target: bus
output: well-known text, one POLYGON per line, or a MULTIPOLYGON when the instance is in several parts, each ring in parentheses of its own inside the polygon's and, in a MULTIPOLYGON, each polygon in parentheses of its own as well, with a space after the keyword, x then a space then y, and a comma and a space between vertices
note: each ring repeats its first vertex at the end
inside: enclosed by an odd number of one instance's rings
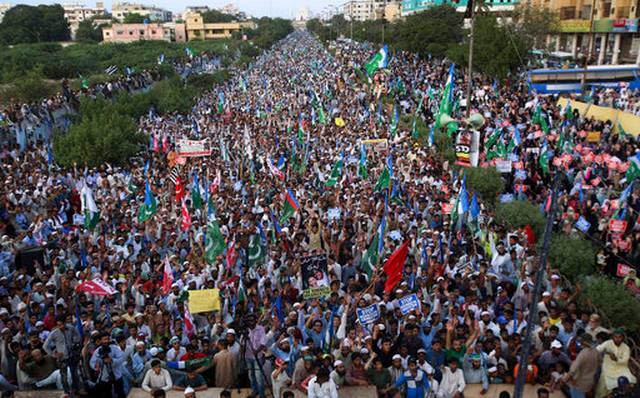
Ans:
MULTIPOLYGON (((527 80, 529 89, 539 94, 582 93, 581 81, 585 73, 585 69, 581 68, 573 68, 571 69, 535 69, 527 72, 527 80)), ((591 66, 586 69, 586 82, 587 87, 603 87, 617 89, 623 88, 636 89, 640 88, 640 66, 633 64, 626 65, 613 65, 591 66)))

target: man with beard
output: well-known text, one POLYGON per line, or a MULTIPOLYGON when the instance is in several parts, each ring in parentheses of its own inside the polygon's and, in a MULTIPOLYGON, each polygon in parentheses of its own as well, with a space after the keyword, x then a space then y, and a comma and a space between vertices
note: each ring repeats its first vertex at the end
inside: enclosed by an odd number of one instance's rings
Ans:
POLYGON ((480 393, 483 395, 488 391, 489 383, 486 369, 481 366, 481 358, 479 354, 472 353, 472 346, 467 351, 467 353, 463 360, 463 364, 465 383, 468 384, 482 384, 482 389, 480 393))
POLYGON ((78 390, 79 386, 79 381, 77 372, 78 368, 80 345, 82 343, 81 338, 76 328, 66 325, 64 316, 59 316, 56 320, 56 327, 49 335, 43 346, 46 354, 56 359, 61 374, 67 374, 67 369, 71 372, 72 378, 72 384, 70 387, 66 377, 62 377, 62 382, 65 393, 69 395, 78 390))
POLYGON ((57 366, 55 359, 47 355, 43 355, 41 350, 35 349, 29 353, 25 350, 21 350, 19 353, 19 357, 18 366, 30 379, 34 381, 35 386, 39 388, 56 383, 56 388, 61 389, 62 387, 60 372, 57 366))
POLYGON ((340 388, 345 385, 346 379, 346 369, 344 363, 340 360, 336 360, 334 363, 334 370, 330 373, 330 377, 338 388, 340 388))

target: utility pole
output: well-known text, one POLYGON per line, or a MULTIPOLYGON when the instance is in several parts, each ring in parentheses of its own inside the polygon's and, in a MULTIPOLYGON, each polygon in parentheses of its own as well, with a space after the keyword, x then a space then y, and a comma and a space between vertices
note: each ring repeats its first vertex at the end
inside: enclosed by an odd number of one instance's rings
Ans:
POLYGON ((588 64, 590 59, 592 55, 592 49, 594 45, 594 34, 593 29, 595 10, 595 4, 596 0, 592 0, 590 15, 589 28, 589 41, 588 45, 587 54, 584 60, 583 65, 583 71, 581 81, 581 88, 583 95, 586 91, 586 81, 588 64))
POLYGON ((472 3, 470 9, 470 17, 471 21, 469 41, 469 51, 468 74, 468 83, 466 93, 467 102, 466 105, 466 115, 467 119, 470 116, 471 108, 472 76, 473 78, 473 60, 474 36, 475 14, 475 9, 476 3, 472 0, 468 0, 472 3))
POLYGON ((527 319, 527 327, 523 339, 522 350, 520 354, 519 369, 514 389, 514 398, 522 398, 524 386, 526 379, 528 360, 532 346, 532 333, 534 333, 533 325, 535 324, 538 315, 537 306, 539 300, 542 292, 543 276, 545 273, 553 226, 557 201, 560 172, 555 172, 551 195, 551 204, 547 217, 543 239, 543 243, 533 291, 533 296, 529 306, 529 311, 527 319))

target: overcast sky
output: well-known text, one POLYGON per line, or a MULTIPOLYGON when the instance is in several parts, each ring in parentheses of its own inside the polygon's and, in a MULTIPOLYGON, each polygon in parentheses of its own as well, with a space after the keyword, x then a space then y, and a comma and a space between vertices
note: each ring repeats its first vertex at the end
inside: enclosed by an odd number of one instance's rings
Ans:
MULTIPOLYGON (((326 5, 338 5, 344 2, 339 0, 237 0, 232 2, 241 10, 253 16, 267 16, 276 17, 293 18, 301 8, 307 6, 312 13, 320 13, 326 5)), ((127 0, 131 3, 141 3, 165 8, 175 12, 182 12, 186 6, 207 5, 212 8, 218 8, 233 1, 227 0, 127 0)), ((84 4, 87 6, 95 6, 95 0, 80 1, 52 0, 25 0, 21 1, 13 0, 0 0, 0 3, 10 2, 12 5, 23 4, 35 5, 40 4, 47 4, 64 3, 68 2, 84 4)), ((110 9, 113 0, 104 0, 105 6, 110 9)))

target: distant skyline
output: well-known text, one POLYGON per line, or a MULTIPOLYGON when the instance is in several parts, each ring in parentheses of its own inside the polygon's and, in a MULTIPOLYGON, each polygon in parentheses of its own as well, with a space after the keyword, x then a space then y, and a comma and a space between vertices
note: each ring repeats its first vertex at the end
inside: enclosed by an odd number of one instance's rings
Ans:
MULTIPOLYGON (((139 3, 158 6, 169 10, 173 12, 182 12, 187 6, 202 6, 206 5, 212 8, 218 8, 230 3, 234 3, 240 10, 245 12, 250 15, 257 17, 266 16, 272 17, 293 18, 295 17, 299 9, 306 6, 314 16, 320 12, 328 5, 333 5, 338 6, 347 0, 335 1, 337 0, 239 0, 235 1, 213 0, 126 0, 130 3, 139 3)), ((80 1, 30 0, 17 1, 15 0, 0 0, 0 3, 11 3, 11 5, 25 4, 29 5, 48 4, 79 3, 88 6, 95 6, 96 0, 80 1)), ((104 0, 105 8, 111 9, 112 0, 104 0)))

